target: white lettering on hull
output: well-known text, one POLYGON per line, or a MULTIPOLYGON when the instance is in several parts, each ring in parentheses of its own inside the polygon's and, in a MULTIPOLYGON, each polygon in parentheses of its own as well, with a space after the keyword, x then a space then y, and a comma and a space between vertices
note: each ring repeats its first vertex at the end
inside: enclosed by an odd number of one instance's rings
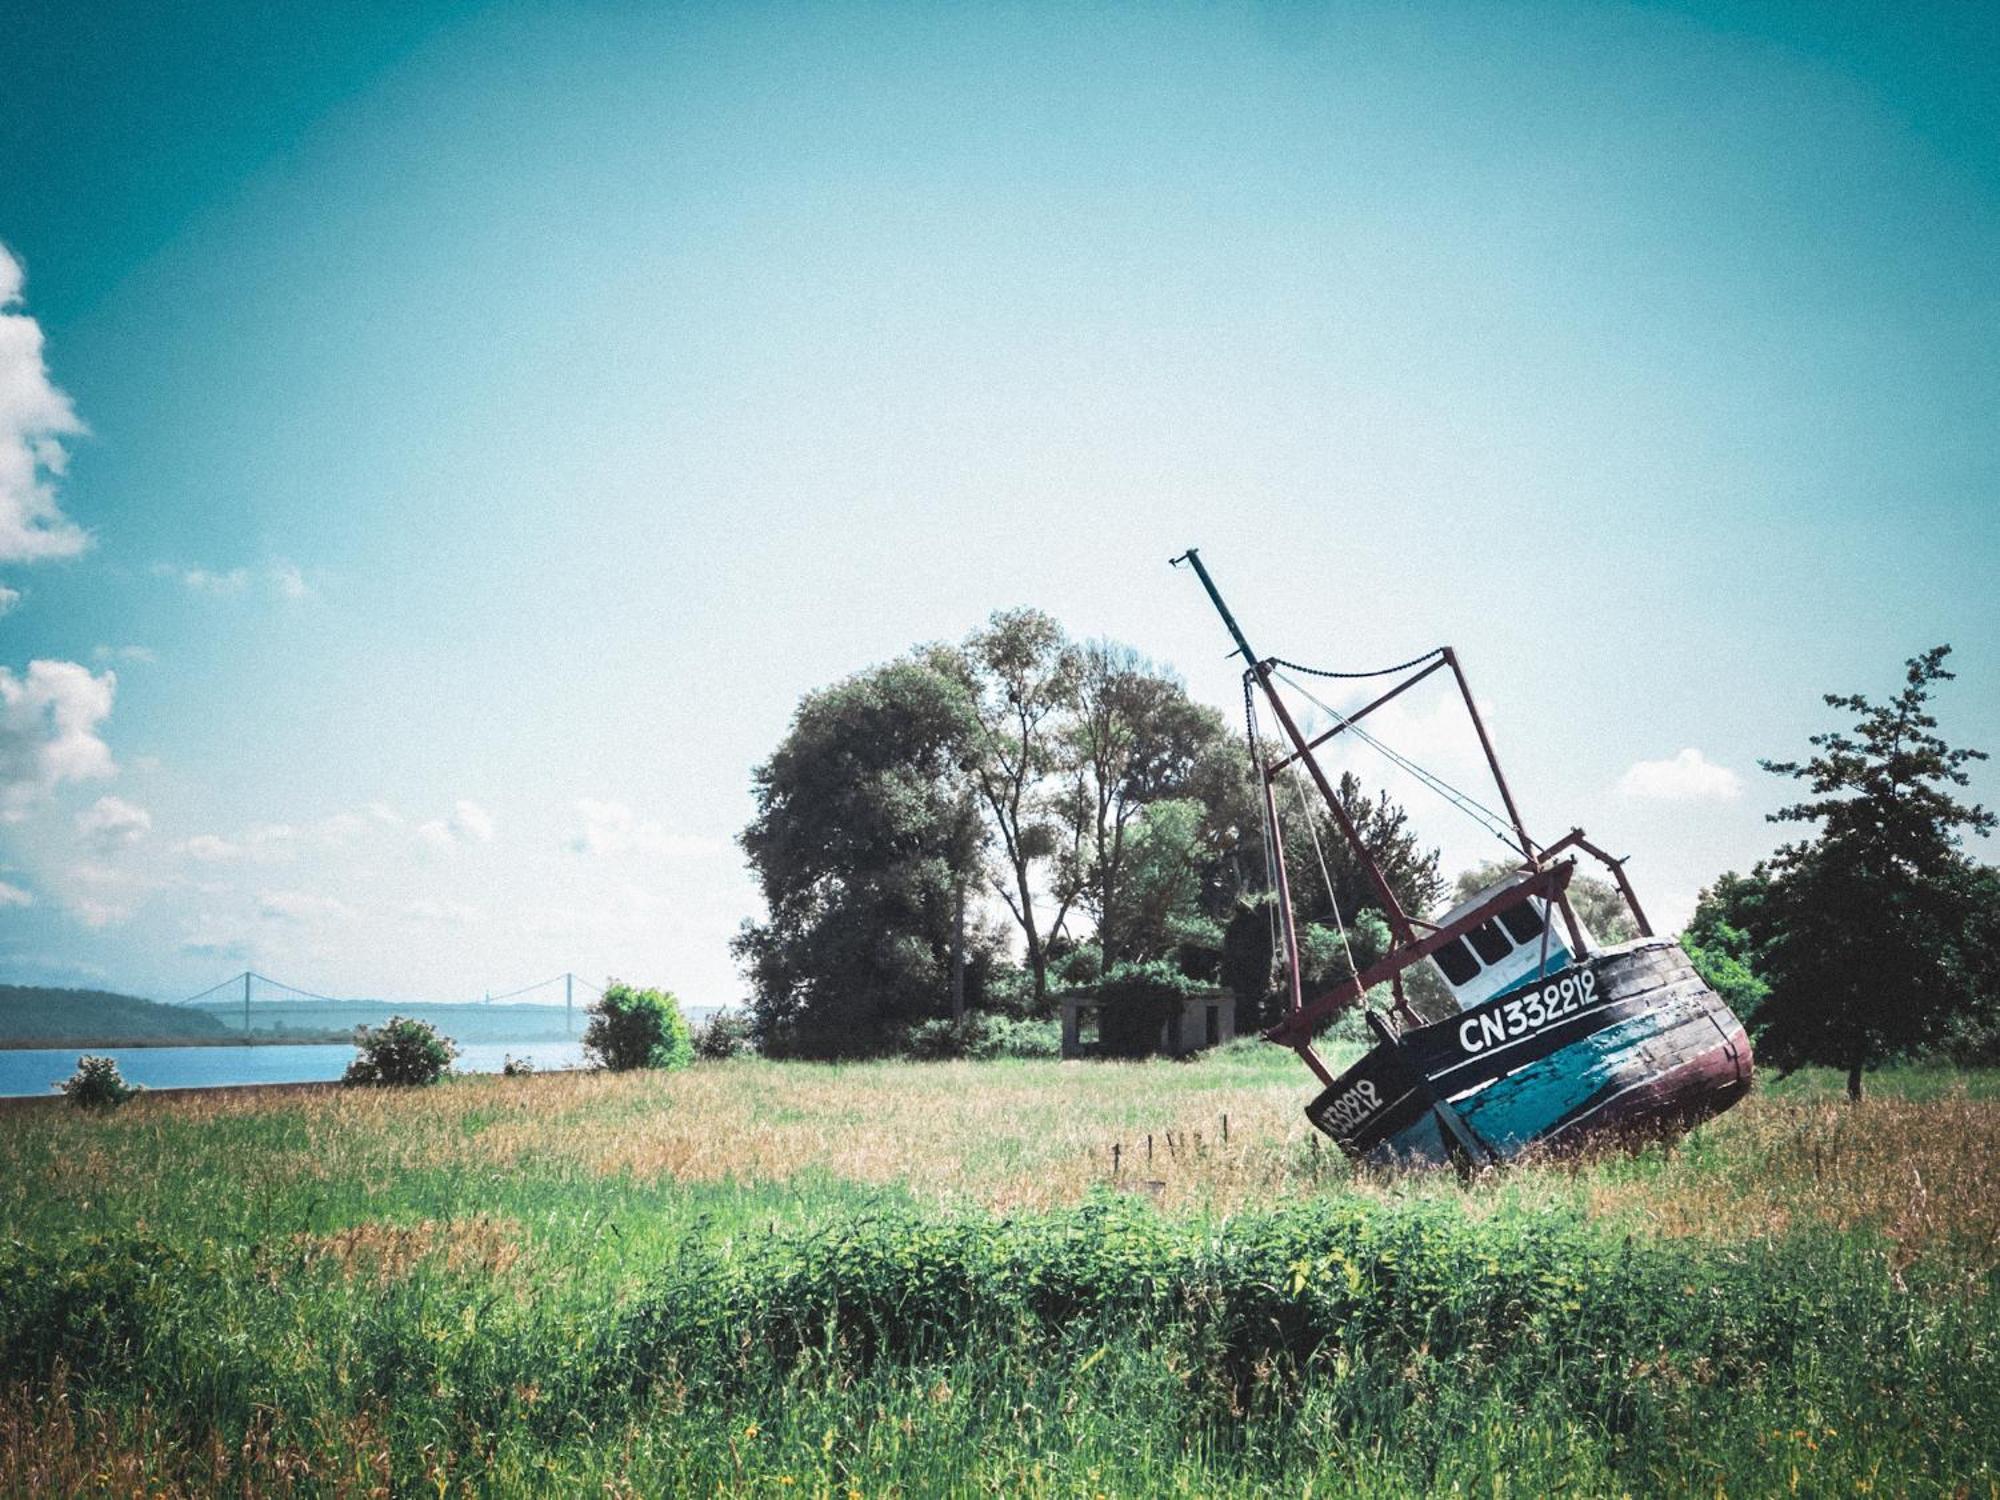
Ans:
POLYGON ((1596 997, 1596 979, 1593 971, 1586 970, 1511 999, 1483 1014, 1467 1016, 1460 1024, 1457 1036, 1462 1050, 1472 1055, 1547 1027, 1589 1006, 1596 997))

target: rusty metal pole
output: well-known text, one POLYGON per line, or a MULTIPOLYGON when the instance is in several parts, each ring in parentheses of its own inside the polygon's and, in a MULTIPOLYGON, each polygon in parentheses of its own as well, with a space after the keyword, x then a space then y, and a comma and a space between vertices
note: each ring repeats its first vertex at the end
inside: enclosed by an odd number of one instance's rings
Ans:
POLYGON ((1534 846, 1526 831, 1483 722, 1469 689, 1469 685, 1453 648, 1446 646, 1444 656, 1453 673, 1495 783, 1500 793, 1524 857, 1532 862, 1535 858, 1534 846))
MULTIPOLYGON (((1532 866, 1538 863, 1535 847, 1528 834, 1470 690, 1468 682, 1453 648, 1445 647, 1443 656, 1451 668, 1496 786, 1499 791, 1525 860, 1532 866)), ((1576 956, 1582 958, 1586 950, 1581 926, 1565 889, 1557 899, 1576 956)))
POLYGON ((1408 917, 1338 799, 1305 738, 1272 683, 1268 664, 1256 655, 1199 558, 1197 549, 1190 548, 1182 557, 1171 560, 1176 565, 1183 560, 1190 563, 1265 694, 1288 737, 1328 805, 1349 844, 1366 867, 1381 905, 1398 940, 1405 943, 1415 937, 1408 917))
POLYGON ((1267 817, 1272 833, 1272 849, 1275 879, 1286 948, 1287 986, 1289 994, 1288 1013, 1296 1013, 1303 1004, 1298 944, 1285 861, 1284 847, 1271 777, 1260 768, 1267 817))

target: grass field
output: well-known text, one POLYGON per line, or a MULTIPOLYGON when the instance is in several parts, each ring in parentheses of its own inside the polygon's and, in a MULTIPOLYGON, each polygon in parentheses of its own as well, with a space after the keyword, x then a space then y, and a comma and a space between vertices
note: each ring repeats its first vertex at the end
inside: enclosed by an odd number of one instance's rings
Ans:
POLYGON ((1676 1147, 1519 1168, 1462 1188, 1453 1178, 1357 1176, 1302 1120, 1307 1075, 1277 1050, 1247 1043, 1191 1064, 708 1065, 675 1076, 464 1078, 432 1090, 140 1099, 106 1119, 41 1107, 0 1120, 0 1493, 753 1493, 786 1494, 2000 1494, 2000 1081, 1921 1070, 1882 1075, 1857 1109, 1824 1077, 1770 1087, 1676 1147))

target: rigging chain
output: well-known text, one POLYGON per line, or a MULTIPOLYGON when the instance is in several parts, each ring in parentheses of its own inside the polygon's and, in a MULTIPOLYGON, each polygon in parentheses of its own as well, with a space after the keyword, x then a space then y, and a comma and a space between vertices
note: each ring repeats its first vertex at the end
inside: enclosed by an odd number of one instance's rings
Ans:
POLYGON ((1439 647, 1426 652, 1418 657, 1397 665, 1368 671, 1337 671, 1313 668, 1273 656, 1267 660, 1270 665, 1320 678, 1346 680, 1364 679, 1392 675, 1423 664, 1435 658, 1442 657, 1445 648, 1439 647))

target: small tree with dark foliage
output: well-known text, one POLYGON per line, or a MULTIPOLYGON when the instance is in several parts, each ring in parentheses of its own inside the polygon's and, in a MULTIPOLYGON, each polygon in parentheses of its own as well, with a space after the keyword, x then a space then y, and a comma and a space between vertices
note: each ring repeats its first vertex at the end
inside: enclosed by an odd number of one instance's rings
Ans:
POLYGON ((692 1042, 695 1058, 702 1062, 722 1061, 754 1052, 752 1025, 749 1016, 739 1009, 725 1008, 715 1011, 703 1024, 693 1029, 692 1042))
POLYGON ((1857 716, 1852 732, 1831 731, 1810 737, 1819 753, 1804 762, 1762 762, 1767 771, 1806 782, 1811 797, 1771 815, 1773 821, 1819 824, 1818 838, 1782 846, 1767 865, 1771 881, 1761 916, 1770 934, 1758 947, 1771 992, 1757 1013, 1759 1056, 1784 1072, 1813 1063, 1845 1070, 1849 1098, 1861 1099, 1863 1071, 1889 1057, 1944 1038, 1954 1020, 1979 1007, 1960 949, 1978 911, 1979 873, 1958 846, 1961 830, 1987 834, 1996 816, 1952 794, 1969 782, 1964 766, 1984 753, 1948 747, 1927 707, 1937 684, 1954 677, 1943 665, 1950 648, 1940 645, 1907 662, 1905 688, 1879 706, 1859 695, 1827 695, 1826 704, 1857 716))
POLYGON ((97 1111, 110 1111, 143 1090, 123 1080, 115 1059, 99 1055, 79 1056, 77 1072, 59 1086, 71 1105, 97 1111))
POLYGON ((458 1049, 454 1041, 439 1034, 434 1025, 419 1019, 395 1016, 379 1027, 358 1026, 353 1037, 357 1051, 341 1081, 348 1085, 422 1086, 436 1083, 449 1071, 458 1049))
POLYGON ((624 1071, 642 1068, 674 1069, 690 1065, 694 1056, 688 1027, 673 994, 657 989, 640 989, 614 979, 590 1011, 590 1019, 583 1038, 583 1049, 610 1071, 624 1071))

